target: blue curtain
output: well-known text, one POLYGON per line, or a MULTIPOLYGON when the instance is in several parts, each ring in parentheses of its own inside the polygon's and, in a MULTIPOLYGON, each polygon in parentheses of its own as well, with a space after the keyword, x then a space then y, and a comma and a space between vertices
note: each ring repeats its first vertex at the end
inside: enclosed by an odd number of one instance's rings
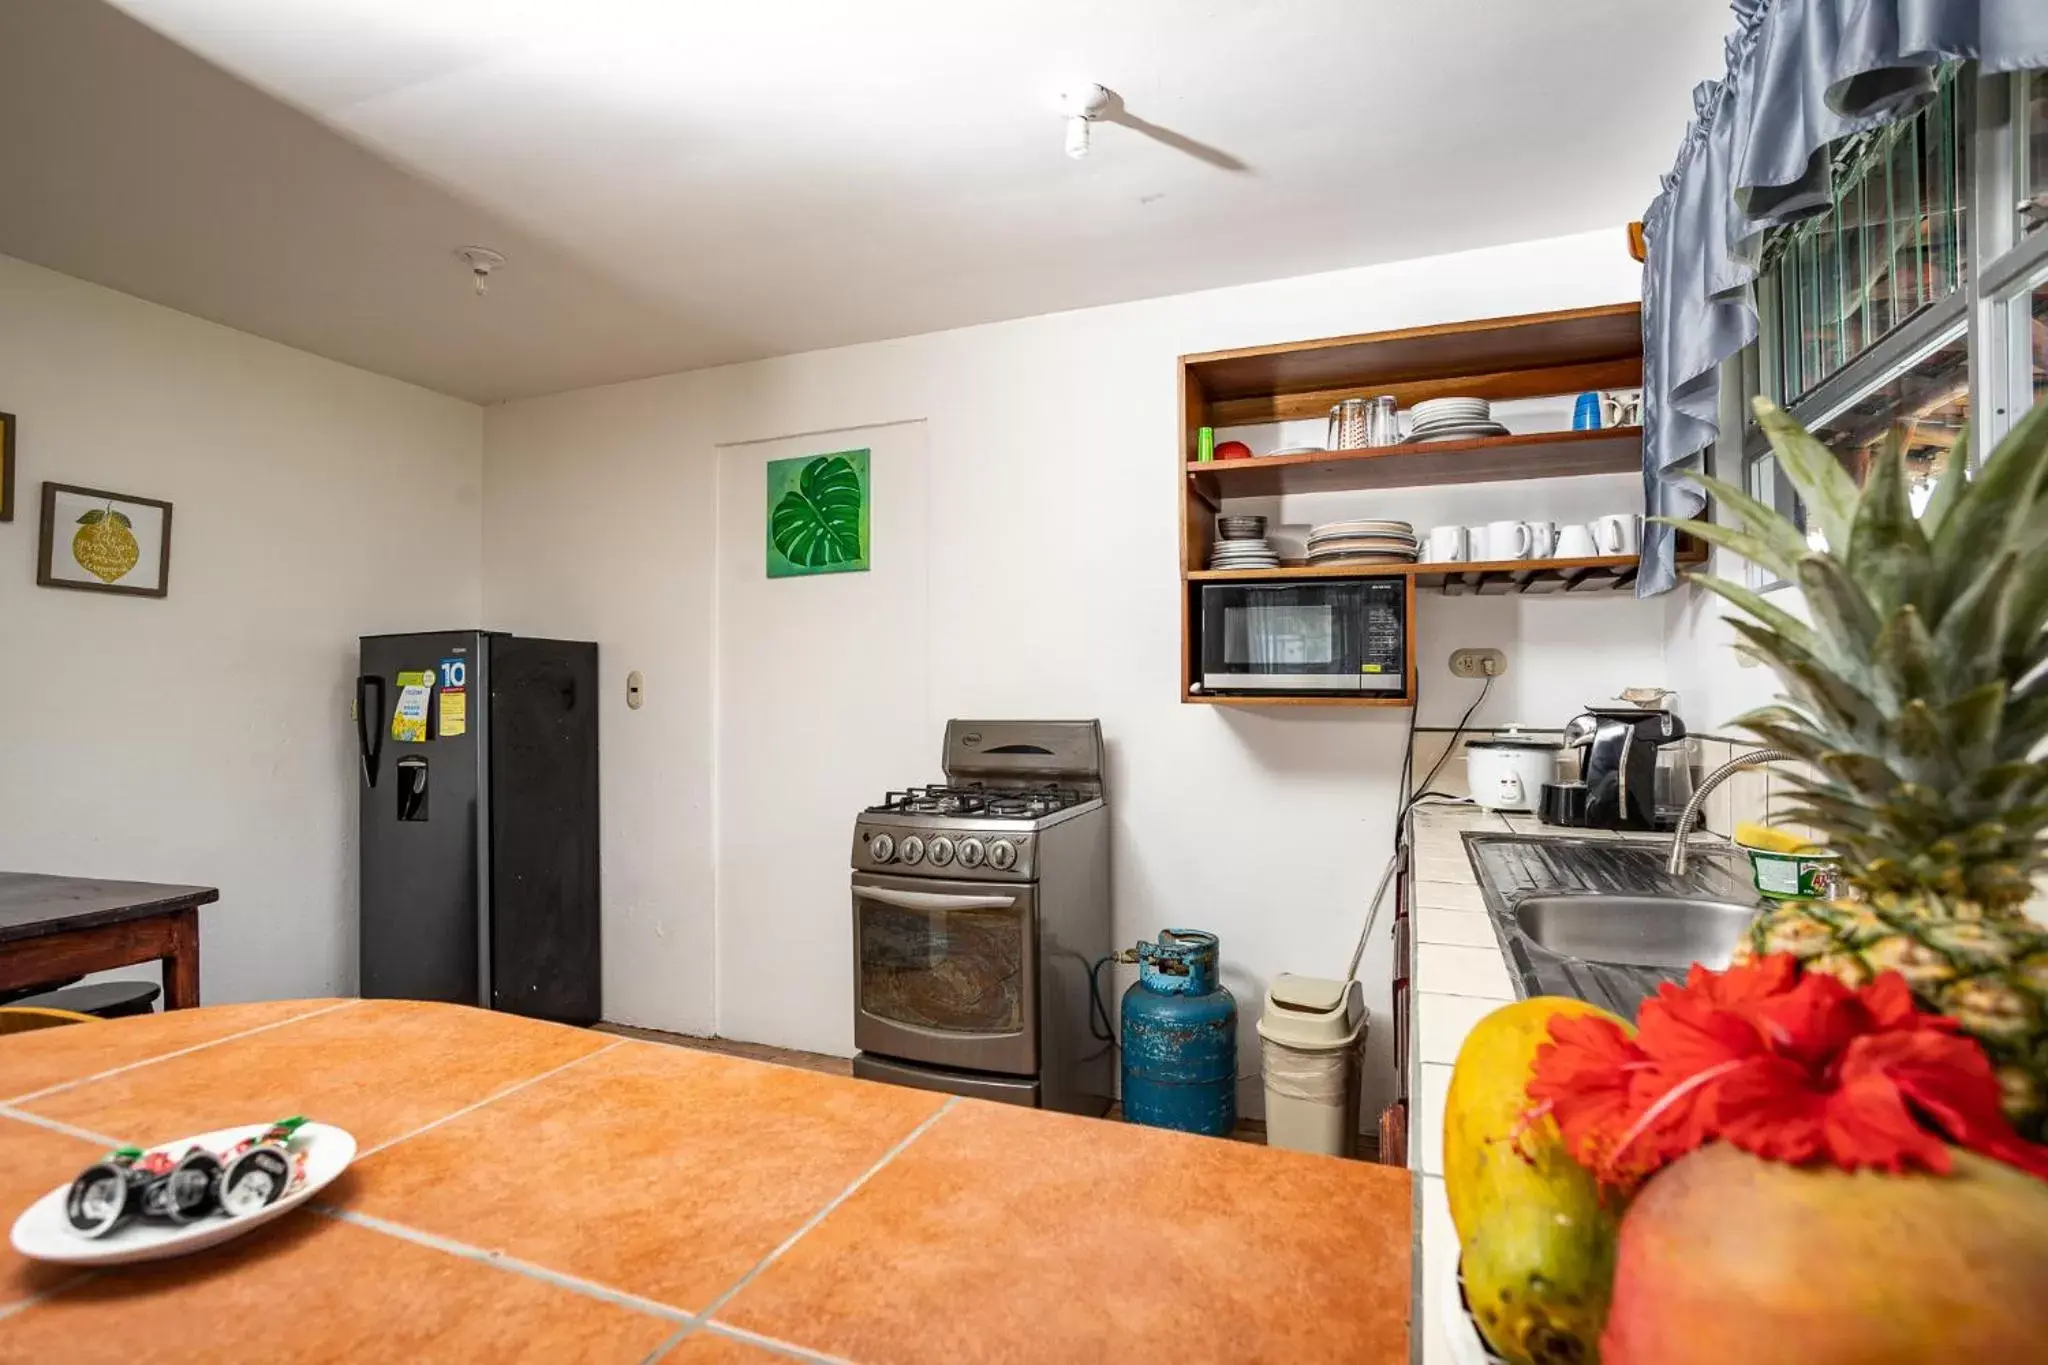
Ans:
MULTIPOLYGON (((1976 59, 1987 73, 2048 67, 2048 0, 1733 0, 1738 26, 1725 43, 1727 74, 1694 90, 1695 117, 1660 193, 1645 214, 1644 335, 1644 468, 1646 508, 1658 514, 1690 518, 1703 507, 1703 494, 1684 479, 1716 439, 1720 364, 1756 338, 1758 325, 1752 290, 1765 231, 1832 206, 1828 144, 1918 111, 1935 93, 1935 70, 1947 60, 1976 59)), ((1646 525, 1637 594, 1652 596, 1675 586, 1673 531, 1646 525)))

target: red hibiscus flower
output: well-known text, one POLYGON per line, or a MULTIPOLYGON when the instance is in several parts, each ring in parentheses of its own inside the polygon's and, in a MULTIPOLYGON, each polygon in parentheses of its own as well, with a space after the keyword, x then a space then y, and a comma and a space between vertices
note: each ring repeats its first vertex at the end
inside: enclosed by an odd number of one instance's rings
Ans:
POLYGON ((1795 958, 1776 954, 1722 973, 1694 966, 1684 987, 1666 983, 1641 1009, 1634 1038, 1609 1020, 1582 1017, 1554 1019, 1548 1042, 1538 1050, 1529 1093, 1540 1111, 1552 1114, 1573 1157, 1612 1186, 1630 1187, 1669 1162, 1711 1141, 1725 1141, 1764 1158, 1788 1163, 1948 1173, 1950 1145, 1965 1147, 2048 1179, 2048 1148, 2021 1140, 2002 1114, 1996 1076, 1980 1046, 1945 1017, 1919 1012, 1903 977, 1890 971, 1859 991, 1823 974, 1801 975, 1795 958))

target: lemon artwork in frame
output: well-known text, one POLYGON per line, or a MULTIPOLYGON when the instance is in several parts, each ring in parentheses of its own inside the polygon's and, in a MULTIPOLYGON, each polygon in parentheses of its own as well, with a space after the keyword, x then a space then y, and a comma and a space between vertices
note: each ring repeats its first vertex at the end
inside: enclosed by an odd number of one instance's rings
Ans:
POLYGON ((37 581, 41 586, 155 597, 167 597, 172 507, 168 502, 83 487, 47 483, 43 484, 37 581))
POLYGON ((868 571, 870 547, 870 450, 860 449, 767 462, 766 469, 767 518, 766 527, 767 576, 771 578, 868 571))

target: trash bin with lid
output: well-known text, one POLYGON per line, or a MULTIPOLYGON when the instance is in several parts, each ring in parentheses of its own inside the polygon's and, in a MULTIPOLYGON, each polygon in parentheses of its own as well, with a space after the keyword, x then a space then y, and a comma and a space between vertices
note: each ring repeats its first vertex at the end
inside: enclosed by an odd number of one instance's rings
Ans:
POLYGON ((1272 982, 1257 1028, 1261 1041, 1268 1145, 1338 1156, 1356 1156, 1363 1047, 1368 1025, 1361 984, 1284 973, 1272 982))

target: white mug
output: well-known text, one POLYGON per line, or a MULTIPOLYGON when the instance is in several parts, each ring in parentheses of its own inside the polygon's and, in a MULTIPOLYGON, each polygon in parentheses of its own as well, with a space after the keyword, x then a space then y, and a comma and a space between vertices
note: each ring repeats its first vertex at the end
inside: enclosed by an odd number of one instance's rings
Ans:
POLYGON ((1595 537, 1592 528, 1586 525, 1571 523, 1559 528, 1555 549, 1555 558, 1589 558, 1597 554, 1595 537))
POLYGON ((1591 527, 1600 555, 1624 555, 1637 553, 1639 534, 1639 517, 1634 514, 1611 514, 1596 518, 1591 527))
POLYGON ((1458 525, 1447 525, 1433 528, 1427 533, 1425 549, 1429 562, 1436 563, 1458 562, 1468 558, 1468 537, 1466 527, 1458 525))
POLYGON ((1489 559, 1487 529, 1486 525, 1473 525, 1466 528, 1466 541, 1467 559, 1474 561, 1489 559))
POLYGON ((1498 562, 1523 560, 1530 557, 1531 531, 1529 524, 1518 521, 1496 521, 1484 527, 1485 543, 1484 560, 1498 562))
POLYGON ((1524 523, 1530 532, 1528 553, 1526 557, 1536 559, 1550 558, 1554 554, 1558 528, 1556 523, 1551 521, 1531 521, 1524 523))

